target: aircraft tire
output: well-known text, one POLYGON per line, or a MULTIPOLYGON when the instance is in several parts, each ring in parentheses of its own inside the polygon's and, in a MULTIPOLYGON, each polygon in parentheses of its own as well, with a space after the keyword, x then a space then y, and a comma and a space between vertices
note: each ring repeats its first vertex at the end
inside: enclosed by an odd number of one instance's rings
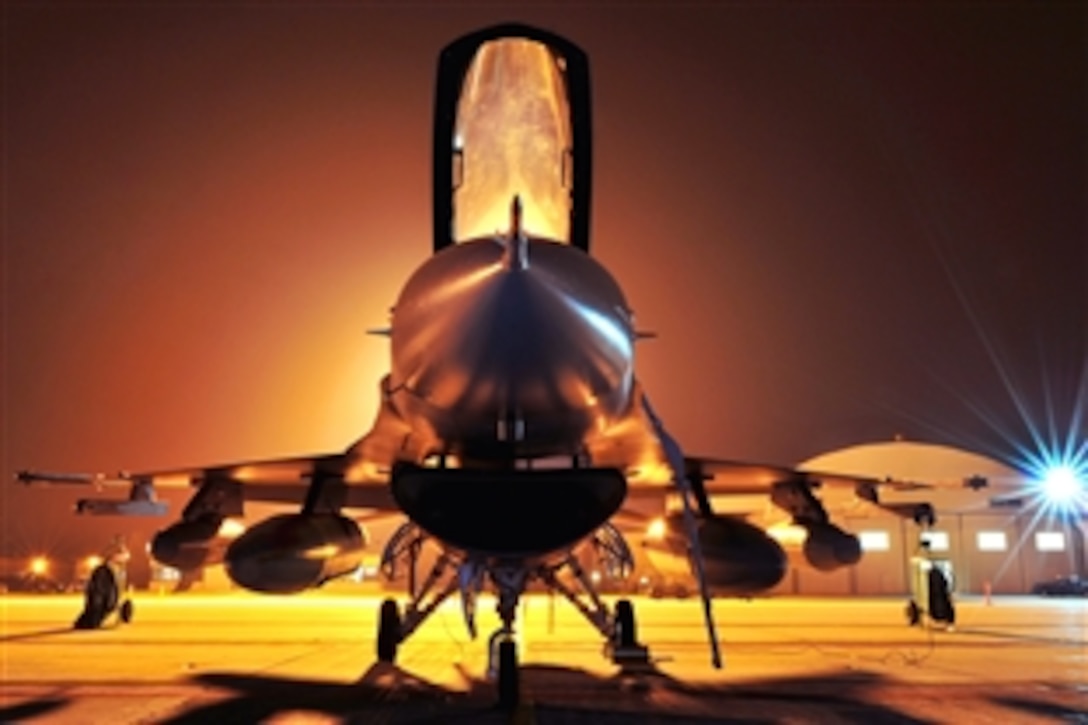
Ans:
POLYGON ((906 618, 909 626, 917 626, 921 619, 921 611, 916 602, 912 598, 908 603, 905 609, 906 618))
POLYGON ((504 639, 498 643, 498 704, 501 709, 511 710, 517 707, 520 693, 519 671, 517 657, 516 642, 512 639, 504 639))
POLYGON ((637 647, 638 641, 635 617, 632 603, 627 599, 621 599, 616 602, 614 626, 614 643, 618 649, 637 647))
POLYGON ((390 597, 382 602, 379 614, 378 631, 376 647, 378 660, 382 662, 395 663, 396 654, 400 639, 400 626, 401 626, 399 609, 396 601, 390 597))
POLYGON ((134 615, 134 605, 131 599, 127 599, 120 605, 119 614, 120 620, 126 624, 131 622, 134 615))
POLYGON ((119 595, 117 583, 113 572, 107 564, 101 564, 93 570, 85 588, 84 608, 74 625, 76 629, 98 629, 105 619, 117 606, 119 595))

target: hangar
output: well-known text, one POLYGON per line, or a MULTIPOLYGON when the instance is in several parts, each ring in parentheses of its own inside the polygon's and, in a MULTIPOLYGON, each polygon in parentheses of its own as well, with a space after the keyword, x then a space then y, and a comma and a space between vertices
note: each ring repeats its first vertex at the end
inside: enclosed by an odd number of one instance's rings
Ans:
POLYGON ((927 530, 909 519, 852 496, 840 499, 824 496, 837 522, 860 538, 864 554, 861 563, 828 574, 795 566, 775 591, 780 594, 869 595, 908 594, 914 557, 925 554, 920 541, 928 541, 928 555, 950 569, 956 594, 1017 594, 1030 592, 1034 583, 1071 575, 1085 576, 1085 543, 1088 538, 1088 523, 1082 515, 1076 516, 1047 505, 1034 482, 1020 472, 988 457, 941 445, 899 440, 853 446, 818 456, 798 465, 801 470, 825 471, 930 484, 935 487, 925 491, 881 493, 881 504, 926 500, 934 506, 937 522, 927 530))

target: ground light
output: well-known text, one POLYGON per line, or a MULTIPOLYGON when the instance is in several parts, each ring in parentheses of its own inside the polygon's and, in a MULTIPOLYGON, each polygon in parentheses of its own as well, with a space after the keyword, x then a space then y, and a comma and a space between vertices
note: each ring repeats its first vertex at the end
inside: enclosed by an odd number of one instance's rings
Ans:
POLYGON ((37 556, 32 558, 29 565, 29 569, 32 574, 36 576, 43 576, 48 572, 50 563, 48 559, 44 556, 37 556))

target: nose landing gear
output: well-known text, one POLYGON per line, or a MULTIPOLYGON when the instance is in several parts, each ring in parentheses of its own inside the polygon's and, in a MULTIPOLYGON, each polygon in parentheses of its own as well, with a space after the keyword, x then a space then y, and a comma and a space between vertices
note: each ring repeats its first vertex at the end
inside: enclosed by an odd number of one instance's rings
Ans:
POLYGON ((492 635, 489 642, 488 678, 496 682, 499 708, 512 709, 517 706, 520 696, 520 682, 516 640, 513 631, 502 627, 492 635))
MULTIPOLYGON (((639 642, 634 607, 629 599, 618 599, 612 608, 602 600, 593 582, 571 551, 556 561, 535 563, 516 558, 496 559, 443 550, 420 586, 416 588, 414 575, 408 579, 411 599, 402 611, 393 599, 384 600, 379 611, 376 647, 379 662, 394 663, 399 646, 450 596, 460 590, 465 618, 471 637, 475 635, 475 598, 486 575, 497 596, 497 611, 501 624, 488 641, 487 679, 495 683, 500 707, 511 710, 517 707, 521 693, 519 655, 514 626, 518 602, 530 580, 535 579, 570 602, 603 637, 605 656, 622 668, 639 670, 651 662, 648 649, 639 642), (564 571, 570 572, 569 578, 559 576, 564 571)), ((392 579, 395 574, 394 566, 403 560, 410 575, 415 568, 425 534, 410 524, 394 536, 382 557, 382 573, 392 579)), ((615 546, 612 555, 617 565, 629 564, 625 547, 615 546)))

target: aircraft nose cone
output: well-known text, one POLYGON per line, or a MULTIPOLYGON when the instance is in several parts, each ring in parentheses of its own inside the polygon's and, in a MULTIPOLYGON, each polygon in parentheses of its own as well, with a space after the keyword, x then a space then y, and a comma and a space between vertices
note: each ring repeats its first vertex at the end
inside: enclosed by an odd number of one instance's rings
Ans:
POLYGON ((399 404, 454 449, 479 451, 492 445, 514 443, 521 453, 577 449, 589 431, 602 427, 628 411, 633 383, 633 339, 625 300, 611 276, 582 250, 555 243, 529 239, 523 264, 503 265, 506 244, 488 238, 444 249, 414 275, 398 299, 392 327, 393 380, 405 390, 399 404))

